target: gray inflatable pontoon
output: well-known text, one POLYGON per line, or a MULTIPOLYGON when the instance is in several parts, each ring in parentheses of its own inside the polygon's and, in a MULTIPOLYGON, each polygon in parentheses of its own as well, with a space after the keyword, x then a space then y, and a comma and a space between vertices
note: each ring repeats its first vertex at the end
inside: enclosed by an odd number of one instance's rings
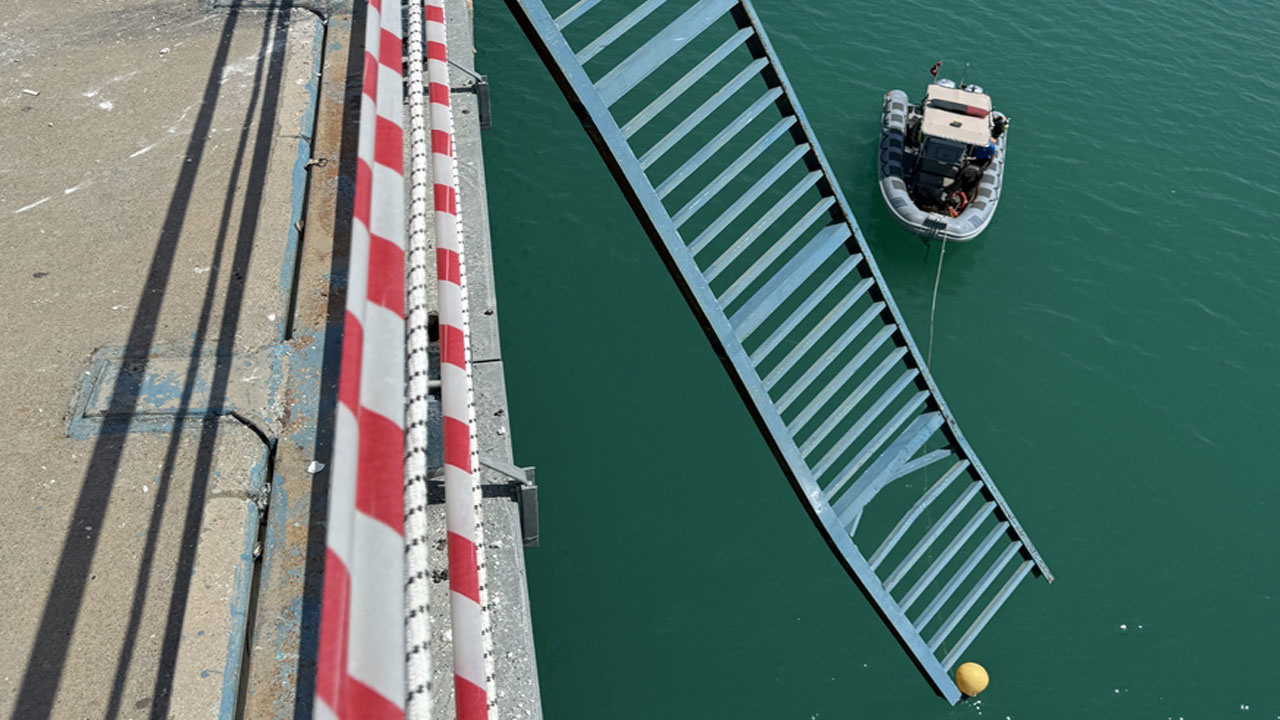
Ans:
POLYGON ((909 231, 927 239, 960 242, 970 241, 986 228, 995 212, 1001 189, 1007 133, 1001 132, 1008 125, 1005 116, 991 110, 991 100, 978 86, 968 85, 961 89, 946 79, 930 85, 921 105, 912 105, 906 93, 895 89, 884 95, 879 165, 879 185, 889 211, 909 231), (989 161, 976 158, 987 148, 992 157, 989 161))

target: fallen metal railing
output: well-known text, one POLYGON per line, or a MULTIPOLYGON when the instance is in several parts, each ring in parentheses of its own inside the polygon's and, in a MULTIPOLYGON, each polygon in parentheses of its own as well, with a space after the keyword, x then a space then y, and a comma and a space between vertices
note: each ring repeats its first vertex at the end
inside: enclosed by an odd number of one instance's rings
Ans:
POLYGON ((707 333, 775 455, 835 553, 930 683, 952 704, 962 696, 948 672, 1027 574, 1052 576, 956 425, 920 357, 752 5, 744 0, 699 0, 691 4, 650 0, 631 6, 582 0, 554 17, 540 0, 506 0, 564 92, 707 333))

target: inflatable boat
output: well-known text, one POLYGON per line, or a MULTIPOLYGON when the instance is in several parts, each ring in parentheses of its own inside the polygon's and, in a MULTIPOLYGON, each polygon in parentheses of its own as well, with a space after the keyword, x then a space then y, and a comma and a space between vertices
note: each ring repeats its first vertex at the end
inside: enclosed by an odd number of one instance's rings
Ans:
POLYGON ((929 85, 923 101, 913 105, 904 91, 895 89, 884 95, 879 165, 879 186, 890 213, 909 231, 927 239, 937 239, 948 242, 968 242, 981 233, 991 221, 1000 196, 1009 118, 992 110, 991 98, 978 85, 959 86, 943 78, 929 85))

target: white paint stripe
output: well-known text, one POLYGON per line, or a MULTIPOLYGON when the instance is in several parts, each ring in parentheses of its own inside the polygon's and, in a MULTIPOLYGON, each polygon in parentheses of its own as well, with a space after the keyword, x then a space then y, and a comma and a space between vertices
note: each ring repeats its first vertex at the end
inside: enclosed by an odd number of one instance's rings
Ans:
POLYGON ((317 696, 313 708, 313 720, 339 720, 338 716, 335 711, 330 708, 324 701, 317 696))
POLYGON ((444 210, 438 210, 433 213, 437 235, 437 246, 456 252, 460 249, 456 224, 456 217, 444 210))
POLYGON ((373 185, 370 213, 370 233, 391 242, 403 250, 405 246, 404 233, 404 179, 401 173, 375 162, 372 169, 373 185))
POLYGON ((369 250, 370 239, 368 230, 362 221, 355 220, 352 224, 346 305, 347 310, 351 312, 363 323, 367 296, 368 278, 369 250))
POLYGON ((383 523, 356 511, 352 537, 352 562, 348 565, 352 590, 349 620, 348 673, 403 709, 404 681, 402 584, 403 580, 403 541, 400 535, 383 523))
POLYGON ((13 214, 17 214, 21 213, 38 206, 50 200, 52 197, 45 197, 35 202, 25 206, 13 211, 13 214))
POLYGON ((365 94, 361 94, 361 115, 358 138, 357 153, 358 157, 366 161, 371 167, 374 163, 374 146, 376 134, 376 124, 375 120, 376 108, 374 102, 365 94))
POLYGON ((371 54, 375 60, 379 57, 381 34, 381 13, 370 4, 367 10, 365 32, 365 50, 371 54))
MULTIPOLYGON (((454 670, 458 675, 480 687, 485 687, 485 673, 483 652, 478 644, 460 643, 454 646, 454 670)), ((481 625, 481 609, 479 605, 467 597, 451 591, 451 619, 453 627, 467 629, 467 633, 479 632, 481 625)))
POLYGON ((130 159, 145 154, 158 145, 158 143, 154 143, 132 153, 129 157, 130 159))
POLYGON ((364 349, 361 368, 360 402, 362 406, 387 418, 403 429, 404 423, 404 323, 399 316, 377 304, 369 303, 365 310, 364 333, 364 349))
MULTIPOLYGON (((467 410, 468 406, 466 396, 456 392, 454 393, 442 393, 441 404, 441 411, 443 416, 455 419, 461 422, 467 422, 467 410)), ((441 363, 440 367, 441 373, 442 388, 457 387, 466 382, 466 375, 465 370, 449 363, 441 363)))
POLYGON ((399 126, 403 126, 403 105, 401 95, 403 79, 398 68, 389 68, 379 62, 377 80, 377 112, 379 116, 391 121, 399 126))
POLYGON ((327 522, 327 544, 350 570, 351 560, 352 527, 355 511, 355 488, 357 473, 357 451, 359 444, 359 433, 357 421, 350 408, 338 402, 335 417, 335 438, 330 476, 329 516, 327 522))
POLYGON ((435 102, 429 104, 429 114, 433 129, 452 133, 451 112, 450 106, 435 102))
POLYGON ((441 306, 445 306, 447 302, 449 307, 458 307, 457 303, 461 303, 461 287, 456 283, 443 281, 439 281, 438 286, 439 299, 438 301, 441 306))
POLYGON ((448 67, 447 60, 445 61, 434 59, 428 59, 427 62, 428 73, 433 77, 448 77, 448 67))
POLYGON ((459 535, 475 543, 475 526, 471 494, 472 476, 456 467, 446 464, 444 470, 446 501, 446 526, 448 531, 459 535))
MULTIPOLYGON (((401 26, 401 12, 395 12, 393 13, 385 13, 380 22, 381 29, 389 32, 398 38, 402 37, 401 26)), ((402 3, 396 3, 395 6, 399 11, 402 3)))

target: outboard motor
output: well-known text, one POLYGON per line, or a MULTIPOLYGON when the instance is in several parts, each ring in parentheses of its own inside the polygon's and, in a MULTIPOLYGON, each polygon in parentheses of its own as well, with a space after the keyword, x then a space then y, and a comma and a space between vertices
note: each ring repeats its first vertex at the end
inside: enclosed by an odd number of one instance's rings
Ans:
POLYGON ((965 91, 973 93, 983 94, 984 90, 982 87, 975 84, 968 84, 961 88, 965 91))
POLYGON ((942 78, 937 80, 936 83, 938 86, 951 89, 955 89, 957 86, 955 82, 949 79, 942 78))

